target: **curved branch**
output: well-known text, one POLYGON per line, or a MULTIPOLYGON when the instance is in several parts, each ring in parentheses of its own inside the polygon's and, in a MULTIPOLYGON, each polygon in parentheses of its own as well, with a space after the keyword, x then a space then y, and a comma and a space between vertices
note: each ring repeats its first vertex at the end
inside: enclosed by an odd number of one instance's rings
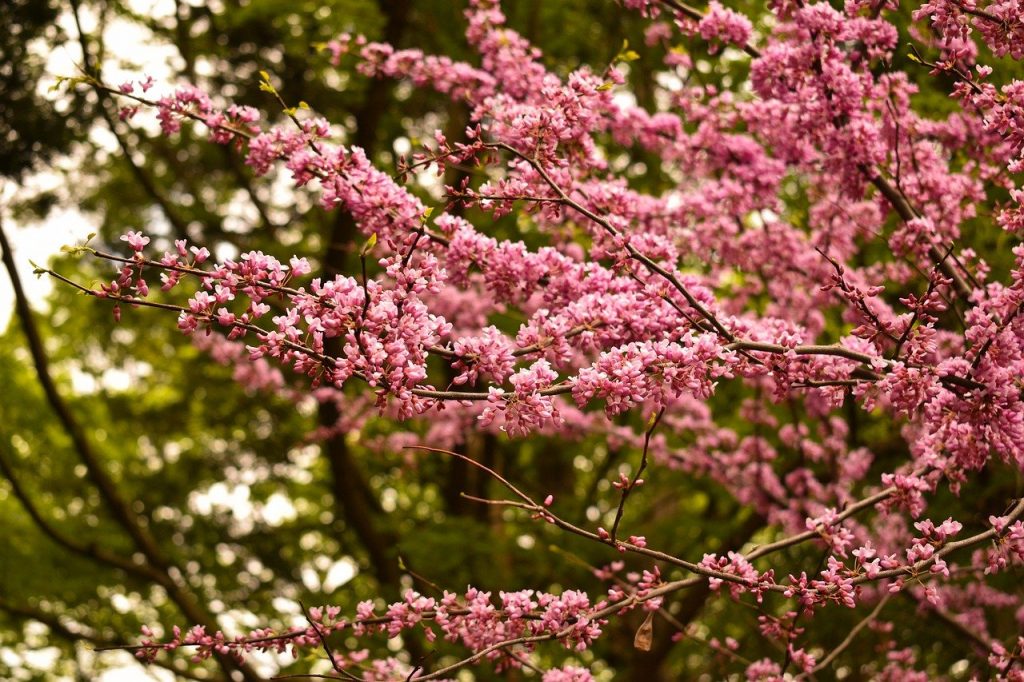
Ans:
POLYGON ((102 565, 124 571, 147 580, 160 581, 161 575, 146 564, 137 564, 126 558, 107 551, 94 543, 82 544, 65 534, 54 526, 43 516, 21 484, 8 458, 6 440, 0 440, 0 471, 10 484, 13 494, 32 521, 42 533, 57 545, 102 565))
POLYGON ((797 678, 798 680, 812 677, 814 673, 820 672, 828 667, 844 650, 850 646, 859 633, 876 619, 891 597, 891 594, 886 594, 879 601, 875 608, 863 619, 856 624, 850 631, 841 643, 835 648, 824 658, 808 673, 801 673, 797 678))
MULTIPOLYGON (((56 635, 70 642, 86 642, 95 646, 94 652, 114 645, 114 641, 99 634, 92 628, 79 623, 74 627, 67 625, 59 616, 26 606, 9 602, 0 596, 0 610, 16 618, 36 621, 45 625, 56 635), (81 629, 76 626, 81 626, 88 629, 81 629)), ((228 682, 228 678, 205 675, 201 675, 186 666, 177 666, 172 663, 158 661, 156 664, 178 676, 199 682, 228 682)))
MULTIPOLYGON (((95 452, 84 431, 59 392, 50 372, 49 361, 16 267, 11 246, 0 223, 0 246, 3 264, 10 278, 15 295, 15 311, 23 329, 39 382, 46 396, 47 401, 71 440, 74 450, 111 515, 128 535, 154 571, 153 579, 166 589, 169 596, 187 618, 196 623, 215 629, 216 622, 213 616, 201 606, 192 592, 183 582, 172 577, 171 569, 173 565, 164 554, 154 537, 140 521, 103 465, 100 456, 95 452)), ((255 682, 261 678, 247 666, 236 664, 221 655, 218 659, 227 674, 238 669, 248 681, 255 682)))

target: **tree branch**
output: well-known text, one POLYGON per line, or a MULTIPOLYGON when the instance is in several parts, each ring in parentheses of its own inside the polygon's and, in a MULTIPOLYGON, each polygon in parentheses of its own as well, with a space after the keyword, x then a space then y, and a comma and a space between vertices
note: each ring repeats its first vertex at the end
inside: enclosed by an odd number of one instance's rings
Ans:
MULTIPOLYGON (((172 564, 164 555, 156 540, 136 516, 113 480, 106 471, 99 456, 93 449, 83 430, 60 394, 53 380, 43 342, 37 328, 13 258, 13 253, 2 225, 0 223, 0 243, 3 264, 10 278, 15 295, 15 310, 24 332, 39 382, 43 389, 48 403, 62 425, 87 473, 113 518, 126 532, 154 570, 154 580, 159 574, 159 582, 167 591, 169 596, 189 620, 216 630, 216 622, 212 615, 203 608, 189 589, 179 580, 173 579, 170 570, 172 564)), ((218 656, 218 660, 229 675, 231 670, 240 670, 247 681, 255 682, 261 678, 246 665, 240 665, 223 656, 218 656)))

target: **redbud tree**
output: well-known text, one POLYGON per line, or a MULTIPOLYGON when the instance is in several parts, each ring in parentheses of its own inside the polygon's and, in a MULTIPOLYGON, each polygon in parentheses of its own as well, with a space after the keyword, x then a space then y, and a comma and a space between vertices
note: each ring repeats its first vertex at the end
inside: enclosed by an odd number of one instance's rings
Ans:
POLYGON ((152 623, 130 648, 141 660, 222 658, 242 665, 255 652, 315 653, 327 661, 326 678, 376 680, 472 679, 468 675, 583 682, 623 673, 622 641, 639 657, 697 641, 705 674, 760 680, 859 677, 918 681, 943 676, 1024 680, 1024 604, 1019 586, 1024 527, 1019 471, 1024 462, 1024 254, 1018 173, 1024 168, 1024 86, 1011 75, 1024 53, 1024 13, 1018 3, 941 0, 913 6, 909 24, 890 0, 832 3, 773 0, 759 24, 717 2, 699 9, 674 0, 622 0, 620 10, 645 18, 647 51, 660 59, 657 92, 644 106, 630 89, 629 68, 641 56, 626 44, 612 63, 557 69, 507 23, 497 0, 470 1, 465 38, 478 57, 466 62, 344 34, 321 48, 334 63, 353 65, 363 77, 407 82, 467 106, 470 124, 456 135, 440 131, 392 167, 380 167, 316 113, 316 103, 284 101, 270 72, 259 76, 270 105, 263 112, 191 86, 169 88, 144 76, 119 85, 74 78, 118 98, 125 122, 153 118, 168 137, 191 125, 240 156, 258 177, 279 169, 326 210, 349 214, 363 237, 353 272, 315 276, 310 259, 249 252, 219 260, 204 246, 141 228, 123 235, 120 249, 80 248, 117 268, 111 281, 94 287, 45 271, 112 307, 115 318, 157 308, 254 391, 298 391, 335 405, 344 428, 378 417, 394 424, 379 449, 402 455, 411 473, 431 458, 457 459, 495 484, 471 503, 535 526, 552 550, 534 547, 532 561, 549 562, 561 542, 587 543, 599 559, 556 585, 524 583, 515 570, 500 590, 448 584, 426 566, 401 565, 408 587, 400 599, 309 606, 298 625, 229 633, 190 623, 152 623), (596 463, 595 441, 625 454, 622 462, 598 470, 605 506, 588 515, 555 480, 518 481, 462 447, 471 432, 490 434, 516 453, 543 439, 545 456, 596 463), (681 479, 689 495, 702 488, 726 493, 741 527, 723 543, 681 547, 669 531, 647 532, 663 506, 673 527, 698 527, 724 512, 678 502, 681 479), (953 668, 912 623, 939 622, 960 645, 953 668), (707 82, 682 41, 743 75, 707 82), (921 80, 949 94, 945 114, 917 110, 921 80), (658 174, 655 187, 636 187, 637 165, 658 174))

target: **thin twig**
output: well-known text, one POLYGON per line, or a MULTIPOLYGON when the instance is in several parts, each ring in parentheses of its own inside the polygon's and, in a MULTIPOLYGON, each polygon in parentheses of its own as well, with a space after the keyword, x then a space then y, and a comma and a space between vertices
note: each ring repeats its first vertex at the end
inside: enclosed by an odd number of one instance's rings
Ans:
POLYGON ((666 408, 662 407, 657 413, 653 415, 649 426, 645 433, 640 465, 633 477, 623 489, 621 495, 615 518, 610 531, 610 537, 613 544, 616 540, 617 533, 624 511, 625 503, 631 492, 636 485, 647 466, 649 445, 654 431, 660 422, 666 408))
POLYGON ((337 661, 324 633, 322 632, 313 618, 309 615, 310 613, 306 606, 300 600, 299 604, 303 611, 303 613, 310 625, 318 637, 325 652, 334 670, 340 674, 354 680, 359 680, 359 678, 344 670, 342 666, 337 661))
POLYGON ((797 677, 798 681, 827 668, 843 651, 851 645, 853 641, 860 632, 877 618, 882 610, 891 598, 891 594, 886 593, 871 612, 853 627, 842 642, 835 648, 808 673, 803 673, 797 677))

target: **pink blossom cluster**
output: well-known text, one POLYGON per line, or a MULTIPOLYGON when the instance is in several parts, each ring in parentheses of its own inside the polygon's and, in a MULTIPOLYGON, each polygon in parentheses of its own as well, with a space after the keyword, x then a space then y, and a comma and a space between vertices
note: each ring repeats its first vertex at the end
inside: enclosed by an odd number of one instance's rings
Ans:
POLYGON ((962 2, 951 0, 939 0, 923 4, 913 12, 915 19, 928 18, 950 48, 953 57, 959 59, 972 56, 976 53, 970 48, 970 36, 976 30, 997 56, 1009 55, 1018 60, 1024 57, 1024 26, 1021 26, 1020 17, 1023 10, 1019 2, 1007 0, 981 5, 973 0, 962 2))
MULTIPOLYGON (((766 588, 775 585, 773 570, 761 573, 741 554, 729 551, 725 557, 706 553, 701 561, 701 566, 723 573, 734 575, 737 579, 730 581, 728 586, 734 599, 747 591, 753 592, 759 603, 766 588)), ((711 577, 707 580, 712 590, 719 590, 725 581, 721 578, 711 577)))
POLYGON ((348 622, 338 617, 341 611, 339 607, 312 608, 308 615, 309 625, 303 628, 293 629, 280 633, 268 628, 255 629, 246 635, 231 637, 220 631, 209 633, 200 625, 183 632, 177 625, 171 628, 171 637, 163 641, 156 639, 153 630, 148 626, 142 626, 143 638, 135 654, 144 660, 152 660, 159 651, 171 651, 183 647, 187 647, 194 661, 198 661, 217 655, 230 655, 241 661, 252 651, 292 652, 297 658, 299 648, 320 646, 321 637, 348 628, 348 622))
MULTIPOLYGON (((344 631, 362 638, 381 632, 391 639, 412 630, 421 630, 429 642, 439 636, 462 645, 503 666, 520 667, 521 661, 507 651, 508 646, 528 653, 540 640, 553 639, 577 651, 583 651, 600 635, 606 620, 592 615, 605 608, 605 603, 592 604, 586 594, 569 589, 558 595, 530 590, 499 593, 496 604, 491 593, 470 587, 463 595, 447 592, 438 600, 407 590, 402 600, 389 604, 380 616, 372 600, 358 603, 351 619, 340 617, 341 609, 335 606, 311 608, 306 615, 308 626, 275 631, 264 627, 233 638, 220 631, 209 633, 200 625, 184 632, 176 626, 172 628, 171 637, 161 642, 147 625, 143 627, 144 638, 136 650, 137 657, 151 661, 160 652, 186 648, 196 662, 217 655, 230 655, 240 662, 253 652, 290 652, 297 658, 301 650, 320 648, 325 637, 344 631)), ((586 671, 569 666, 551 679, 590 680, 586 671)), ((355 652, 348 657, 349 663, 365 660, 365 653, 355 652)))
POLYGON ((717 40, 739 46, 744 46, 750 39, 752 32, 752 24, 747 17, 723 6, 718 2, 714 0, 708 4, 708 10, 698 24, 698 31, 702 38, 708 41, 717 40))
MULTIPOLYGON (((1024 562, 1021 502, 978 515, 969 494, 957 499, 965 515, 935 524, 937 498, 1024 466, 1024 247, 1017 244, 1024 222, 1016 173, 1024 167, 1024 88, 1018 80, 996 85, 991 68, 975 64, 977 33, 996 54, 1020 59, 1021 9, 1014 3, 930 2, 915 10, 937 30, 935 72, 954 77, 952 115, 926 118, 912 107, 918 87, 906 74, 882 67, 899 54, 891 3, 769 2, 774 17, 757 34, 750 19, 713 1, 705 13, 673 3, 625 1, 630 11, 672 17, 646 33, 652 50, 669 45, 677 28, 705 42, 705 58, 727 43, 749 57, 749 79, 734 91, 690 81, 694 60, 667 49, 663 66, 681 82, 653 111, 614 94, 628 87, 625 69, 581 67, 562 75, 546 67, 539 50, 509 26, 498 2, 474 0, 465 14, 473 64, 344 35, 328 46, 335 61, 352 60, 367 77, 403 79, 469 105, 470 124, 461 143, 436 133, 430 147, 402 162, 396 177, 376 167, 364 150, 335 143, 328 122, 311 115, 273 126, 248 107, 217 108, 212 97, 191 86, 148 101, 149 81, 120 88, 133 109, 151 105, 168 135, 189 119, 206 125, 214 143, 238 145, 257 176, 285 167, 296 185, 318 193, 322 208, 349 212, 366 241, 359 275, 312 276, 310 261, 252 252, 218 262, 207 249, 180 241, 158 259, 145 255, 156 234, 126 233, 127 255, 99 254, 119 267, 113 280, 92 293, 123 305, 177 308, 180 330, 197 337, 218 361, 253 365, 239 376, 250 387, 307 391, 348 411, 338 429, 363 422, 370 410, 413 427, 374 441, 381 451, 420 443, 419 425, 431 446, 461 444, 473 428, 518 439, 539 433, 572 444, 592 437, 651 461, 643 480, 612 471, 610 493, 625 506, 628 493, 670 470, 705 479, 772 526, 774 542, 683 557, 617 525, 582 527, 558 516, 551 500, 508 503, 547 525, 597 542, 645 565, 627 572, 616 562, 595 572, 610 585, 607 600, 594 603, 583 590, 445 593, 440 599, 412 592, 384 609, 365 601, 347 621, 336 610, 311 614, 311 627, 231 638, 197 629, 142 644, 145 656, 187 645, 201 656, 320 646, 317 630, 447 639, 468 650, 465 666, 483 657, 509 667, 546 637, 580 652, 602 637, 607 620, 639 607, 654 615, 672 592, 701 583, 738 601, 788 600, 782 610, 759 617, 760 634, 779 643, 785 659, 746 661, 747 679, 782 679, 791 663, 808 676, 821 664, 811 620, 820 609, 881 607, 900 592, 927 609, 957 609, 972 629, 985 634, 1003 610, 1021 609, 1020 597, 983 582, 968 595, 963 576, 996 575, 1024 562), (482 173, 446 190, 447 209, 433 212, 403 181, 419 172, 443 172, 452 163, 478 163, 482 173), (992 218, 1012 245, 1010 268, 994 268, 966 241, 994 195, 1010 199, 992 218), (639 189, 614 161, 635 148, 654 158, 671 185, 656 192, 639 189), (158 274, 164 293, 192 283, 182 306, 151 296, 149 281, 158 274), (825 552, 819 563, 781 568, 798 545, 825 552), (513 213, 521 238, 500 238, 492 228, 513 213), (892 443, 868 443, 862 433, 889 422, 892 443), (807 212, 786 210, 795 192, 806 194, 807 212), (342 390, 360 383, 371 388, 358 398, 342 390), (276 367, 289 366, 305 380, 285 379, 276 367), (669 566, 689 573, 689 579, 668 580, 669 566)), ((876 612, 871 621, 888 639, 878 679, 919 679, 914 651, 899 646, 876 612)), ((990 659, 1004 671, 1021 657, 1020 644, 992 642, 990 659)), ((592 679, 588 670, 569 665, 542 675, 552 682, 592 679)), ((382 660, 380 676, 407 669, 382 660)))

